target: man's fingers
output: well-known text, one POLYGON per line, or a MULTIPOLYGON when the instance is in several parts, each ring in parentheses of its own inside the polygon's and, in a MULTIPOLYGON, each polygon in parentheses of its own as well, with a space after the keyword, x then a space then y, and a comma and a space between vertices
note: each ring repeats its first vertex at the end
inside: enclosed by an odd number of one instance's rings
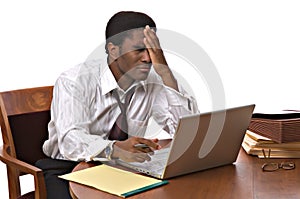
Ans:
POLYGON ((140 148, 139 147, 138 152, 145 153, 150 154, 148 155, 153 155, 154 153, 154 151, 149 147, 145 148, 140 148))
POLYGON ((147 48, 150 49, 160 48, 159 40, 158 39, 155 32, 152 30, 151 30, 149 26, 146 26, 145 30, 144 28, 144 33, 145 37, 144 42, 147 48))
POLYGON ((151 40, 156 41, 154 40, 158 40, 155 32, 151 29, 149 29, 151 28, 147 25, 144 30, 144 35, 151 40))
POLYGON ((137 140, 137 142, 135 146, 145 146, 143 147, 139 147, 142 148, 148 148, 148 147, 150 148, 157 149, 158 145, 156 142, 150 139, 145 139, 147 138, 138 137, 140 138, 137 138, 136 142, 137 140))
POLYGON ((134 156, 134 160, 138 162, 150 161, 151 160, 150 156, 146 153, 135 153, 134 156))

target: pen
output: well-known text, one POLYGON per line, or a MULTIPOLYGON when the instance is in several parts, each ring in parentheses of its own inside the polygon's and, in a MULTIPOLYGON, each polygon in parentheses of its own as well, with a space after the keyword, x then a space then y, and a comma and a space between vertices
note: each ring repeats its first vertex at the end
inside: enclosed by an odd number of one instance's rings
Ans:
POLYGON ((149 146, 145 144, 139 143, 141 144, 135 144, 134 147, 139 148, 146 149, 144 148, 149 148, 149 146))

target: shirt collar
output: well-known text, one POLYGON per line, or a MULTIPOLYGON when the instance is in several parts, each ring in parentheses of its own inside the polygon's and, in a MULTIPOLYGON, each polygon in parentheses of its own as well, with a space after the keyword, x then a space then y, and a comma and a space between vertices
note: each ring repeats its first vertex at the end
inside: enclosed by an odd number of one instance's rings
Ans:
MULTIPOLYGON (((102 92, 103 96, 104 95, 110 92, 115 89, 120 89, 120 88, 112 73, 112 72, 107 64, 105 64, 100 73, 100 80, 102 92)), ((137 81, 133 83, 133 84, 130 88, 134 86, 138 87, 140 86, 144 88, 144 92, 146 89, 146 85, 145 81, 137 81)))
POLYGON ((108 65, 106 64, 105 64, 101 71, 100 75, 100 79, 101 87, 103 95, 107 94, 108 93, 114 89, 118 87, 118 85, 108 65))

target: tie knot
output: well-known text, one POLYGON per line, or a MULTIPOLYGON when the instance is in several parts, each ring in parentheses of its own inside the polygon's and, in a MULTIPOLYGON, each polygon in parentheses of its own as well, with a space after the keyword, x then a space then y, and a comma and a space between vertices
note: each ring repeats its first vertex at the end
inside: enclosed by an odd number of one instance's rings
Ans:
POLYGON ((116 99, 118 103, 127 104, 127 106, 130 102, 134 93, 135 89, 135 87, 133 87, 128 90, 124 92, 124 95, 120 94, 117 90, 118 89, 116 89, 112 91, 111 92, 112 96, 116 99))

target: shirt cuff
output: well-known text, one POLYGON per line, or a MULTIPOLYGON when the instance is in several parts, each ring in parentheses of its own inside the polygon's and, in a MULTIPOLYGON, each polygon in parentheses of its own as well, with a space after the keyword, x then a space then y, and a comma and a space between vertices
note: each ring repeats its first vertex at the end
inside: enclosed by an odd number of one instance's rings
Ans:
POLYGON ((92 143, 90 143, 88 148, 90 152, 91 156, 86 159, 88 161, 97 161, 101 159, 102 161, 102 159, 108 161, 105 157, 106 156, 100 156, 100 154, 104 151, 106 147, 113 143, 115 141, 105 140, 98 140, 100 141, 96 141, 92 143))

